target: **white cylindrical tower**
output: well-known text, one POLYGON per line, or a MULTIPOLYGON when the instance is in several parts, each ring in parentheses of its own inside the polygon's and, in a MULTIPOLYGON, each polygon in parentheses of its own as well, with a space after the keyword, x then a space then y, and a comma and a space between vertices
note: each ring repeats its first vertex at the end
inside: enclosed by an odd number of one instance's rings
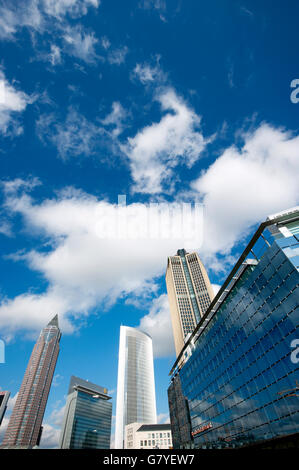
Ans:
POLYGON ((120 332, 118 374, 116 416, 115 443, 115 448, 124 448, 124 430, 126 425, 134 422, 154 424, 157 422, 154 373, 152 338, 147 334, 135 328, 120 326, 120 332))

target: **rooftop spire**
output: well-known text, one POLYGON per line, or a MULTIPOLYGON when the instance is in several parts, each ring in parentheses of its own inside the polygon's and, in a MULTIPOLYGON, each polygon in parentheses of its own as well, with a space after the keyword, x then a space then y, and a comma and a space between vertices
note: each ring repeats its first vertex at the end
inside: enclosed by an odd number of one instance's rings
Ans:
POLYGON ((56 314, 48 324, 47 326, 56 326, 57 328, 59 327, 58 322, 58 314, 56 314))

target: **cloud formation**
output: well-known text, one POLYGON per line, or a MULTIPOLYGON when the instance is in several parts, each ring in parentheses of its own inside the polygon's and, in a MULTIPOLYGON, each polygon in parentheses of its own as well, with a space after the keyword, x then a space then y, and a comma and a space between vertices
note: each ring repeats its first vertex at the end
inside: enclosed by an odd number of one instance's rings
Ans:
POLYGON ((142 331, 147 333, 153 338, 153 351, 155 357, 162 357, 173 356, 175 353, 173 335, 170 314, 168 298, 166 294, 162 294, 161 296, 153 300, 149 313, 142 318, 138 327, 142 331))
MULTIPOLYGON (((193 183, 188 198, 200 198, 205 205, 204 234, 203 244, 186 246, 184 238, 176 239, 162 238, 163 229, 155 239, 144 235, 146 215, 143 204, 133 203, 122 207, 70 188, 66 189, 54 198, 37 202, 25 192, 35 187, 38 181, 25 182, 19 179, 4 184, 6 196, 5 209, 12 215, 21 215, 26 231, 39 240, 40 246, 32 250, 11 255, 11 260, 25 262, 28 268, 41 274, 49 286, 43 293, 26 292, 11 299, 2 297, 0 307, 0 327, 8 337, 19 331, 38 331, 55 312, 59 313, 62 329, 70 334, 80 326, 80 321, 100 307, 108 307, 121 298, 139 307, 142 302, 149 310, 140 321, 139 327, 152 335, 156 356, 170 355, 172 337, 167 299, 165 294, 158 297, 155 282, 165 272, 167 256, 175 253, 179 247, 185 246, 187 250, 200 250, 200 255, 209 271, 226 272, 236 259, 231 257, 232 249, 250 233, 254 225, 264 220, 268 215, 296 205, 299 199, 297 176, 299 169, 299 138, 284 130, 264 124, 244 135, 242 145, 228 147, 193 183), (133 222, 125 236, 117 231, 118 224, 124 217, 133 222), (131 218, 134 212, 142 215, 138 222, 131 218), (147 300, 154 297, 151 306, 147 300)), ((187 194, 177 194, 183 199, 187 194)))
POLYGON ((55 17, 56 19, 60 19, 68 14, 73 18, 77 18, 86 15, 88 11, 89 7, 98 8, 100 4, 100 0, 42 0, 42 6, 46 14, 55 17))
POLYGON ((159 64, 160 57, 156 55, 156 64, 152 65, 146 62, 144 63, 137 63, 131 75, 131 78, 136 78, 144 85, 151 84, 160 85, 166 81, 167 75, 162 70, 159 64))
MULTIPOLYGON (((159 239, 147 232, 143 232, 145 227, 144 220, 148 215, 149 207, 138 203, 133 203, 123 207, 103 201, 84 193, 68 189, 53 199, 37 202, 28 195, 21 192, 21 182, 6 186, 6 209, 12 214, 18 214, 22 216, 26 230, 39 240, 40 247, 27 252, 21 252, 10 256, 11 260, 25 262, 30 269, 41 274, 48 284, 48 288, 42 293, 27 292, 12 299, 2 297, 0 307, 0 326, 8 337, 18 331, 38 331, 57 312, 60 316, 60 323, 64 332, 72 333, 78 326, 78 322, 99 308, 111 306, 117 299, 126 298, 133 303, 139 298, 148 299, 155 291, 155 279, 164 273, 167 256, 184 243, 183 238, 159 239), (127 220, 129 225, 123 225, 123 220, 127 220), (14 194, 13 187, 19 192, 14 194)), ((165 320, 166 312, 159 302, 150 315, 162 324, 165 320)))
POLYGON ((126 59, 126 57, 129 51, 127 46, 122 46, 122 47, 115 49, 109 51, 107 58, 109 63, 113 65, 120 65, 124 63, 126 59))
POLYGON ((258 221, 264 220, 268 215, 296 205, 299 200, 299 187, 298 183, 299 165, 299 136, 294 135, 290 132, 263 123, 256 129, 243 135, 243 144, 238 146, 233 145, 225 150, 192 184, 192 188, 201 198, 206 208, 204 228, 204 243, 202 248, 204 253, 221 253, 228 254, 236 243, 244 238, 258 221))
POLYGON ((79 24, 73 27, 68 26, 63 34, 63 38, 66 46, 65 49, 68 54, 80 59, 89 64, 95 63, 98 58, 99 58, 95 50, 95 45, 99 42, 93 31, 87 31, 79 24))
POLYGON ((19 135, 23 130, 22 126, 19 123, 19 115, 26 109, 27 105, 33 103, 33 98, 18 89, 8 82, 3 72, 0 69, 0 133, 7 135, 19 135))
POLYGON ((168 183, 175 182, 174 168, 180 165, 186 165, 189 169, 197 161, 209 140, 205 139, 200 129, 201 118, 182 100, 173 89, 165 89, 156 94, 156 99, 160 104, 161 110, 165 113, 159 122, 155 122, 139 131, 134 137, 128 138, 128 142, 121 147, 128 158, 134 184, 132 189, 134 192, 156 194, 174 190, 174 186, 168 183))
POLYGON ((7 40, 14 40, 18 32, 23 28, 27 28, 32 31, 42 33, 49 28, 49 20, 54 19, 60 23, 68 16, 72 18, 78 18, 87 14, 89 7, 99 8, 100 0, 23 0, 15 2, 10 5, 4 4, 0 5, 0 38, 7 40))
POLYGON ((57 147, 58 153, 61 158, 66 159, 70 157, 82 155, 89 156, 93 154, 98 144, 100 139, 104 132, 102 128, 89 121, 73 107, 69 107, 65 121, 59 121, 54 114, 42 114, 36 122, 36 128, 38 137, 45 143, 49 142, 57 147))

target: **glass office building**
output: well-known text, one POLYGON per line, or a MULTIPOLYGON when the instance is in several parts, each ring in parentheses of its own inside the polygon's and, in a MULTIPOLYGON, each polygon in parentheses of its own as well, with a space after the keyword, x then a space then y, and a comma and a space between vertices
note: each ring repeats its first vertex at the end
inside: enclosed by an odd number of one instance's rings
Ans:
POLYGON ((67 400, 60 440, 60 448, 75 449, 81 449, 85 448, 94 449, 109 449, 110 445, 112 410, 111 397, 107 395, 107 389, 76 377, 72 375, 70 383, 67 400))
MULTIPOLYGON (((214 448, 239 447, 267 439, 293 435, 299 431, 299 354, 298 348, 299 296, 299 207, 269 217, 258 229, 187 343, 182 350, 171 372, 173 382, 179 376, 183 395, 188 401, 191 424, 189 443, 180 442, 176 447, 214 448)), ((177 423, 175 402, 176 396, 170 393, 169 398, 171 422, 174 427, 177 423)))
POLYGON ((120 333, 118 371, 117 394, 116 416, 115 439, 115 448, 124 448, 125 430, 125 426, 132 423, 154 424, 157 422, 153 358, 152 338, 147 334, 135 328, 124 326, 120 326, 120 333))
POLYGON ((188 447, 190 442, 191 430, 190 414, 189 409, 189 404, 182 391, 182 387, 180 377, 178 373, 172 380, 170 387, 168 389, 168 393, 169 409, 171 418, 171 425, 173 444, 173 448, 178 448, 186 446, 188 447))

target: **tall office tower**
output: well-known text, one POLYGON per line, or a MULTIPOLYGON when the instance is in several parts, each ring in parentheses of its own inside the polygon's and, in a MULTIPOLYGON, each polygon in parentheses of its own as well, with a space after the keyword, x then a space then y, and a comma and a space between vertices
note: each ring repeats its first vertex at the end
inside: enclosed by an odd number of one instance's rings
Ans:
POLYGON ((56 315, 41 332, 32 352, 18 395, 3 442, 2 447, 20 447, 31 448, 38 444, 41 436, 41 426, 52 380, 59 352, 59 342, 61 337, 61 333, 58 324, 58 316, 56 315))
POLYGON ((0 427, 7 408, 7 404, 10 394, 10 392, 8 391, 0 391, 0 427))
POLYGON ((213 290, 206 271, 197 253, 187 253, 184 248, 177 251, 177 255, 168 257, 166 276, 166 283, 170 308, 174 339, 175 346, 177 357, 184 345, 186 339, 194 330, 196 326, 206 311, 214 297, 213 290))
POLYGON ((120 326, 120 333, 117 394, 116 419, 115 444, 115 448, 124 448, 125 428, 126 425, 134 422, 154 424, 157 422, 153 359, 153 354, 152 341, 151 337, 135 328, 120 326))
POLYGON ((76 377, 72 375, 69 387, 64 417, 60 439, 60 448, 75 449, 85 448, 98 449, 109 449, 110 445, 112 410, 111 398, 107 393, 107 389, 76 377))

